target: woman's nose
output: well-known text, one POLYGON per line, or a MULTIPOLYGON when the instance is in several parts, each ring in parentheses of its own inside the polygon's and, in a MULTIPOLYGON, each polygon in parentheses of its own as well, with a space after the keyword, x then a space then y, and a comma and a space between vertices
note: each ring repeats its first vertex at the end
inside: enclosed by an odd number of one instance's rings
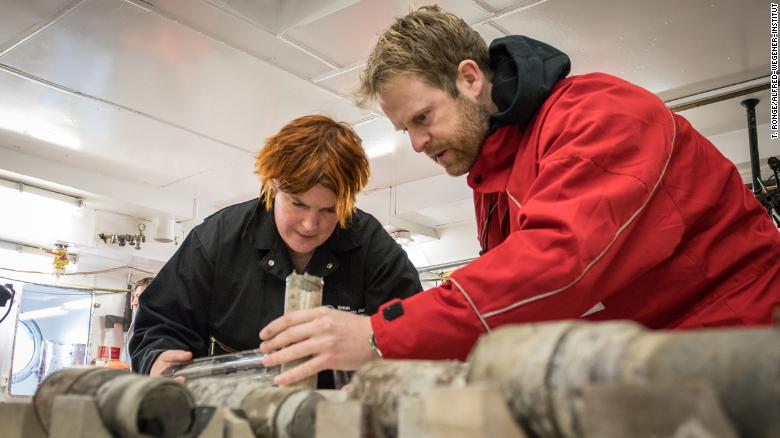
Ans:
POLYGON ((319 222, 318 213, 312 213, 314 214, 309 214, 305 216, 302 223, 304 228, 308 231, 312 231, 317 229, 319 222))

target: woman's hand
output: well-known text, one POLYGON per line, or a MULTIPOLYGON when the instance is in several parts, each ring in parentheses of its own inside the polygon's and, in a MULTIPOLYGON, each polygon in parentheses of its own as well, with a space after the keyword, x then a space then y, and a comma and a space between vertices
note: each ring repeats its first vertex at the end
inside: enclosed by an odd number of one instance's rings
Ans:
MULTIPOLYGON (((192 352, 181 350, 166 350, 159 355, 153 364, 150 370, 150 376, 157 377, 162 376, 165 370, 174 365, 184 362, 190 361, 192 358, 192 352)), ((177 380, 183 381, 183 378, 177 378, 177 380)))

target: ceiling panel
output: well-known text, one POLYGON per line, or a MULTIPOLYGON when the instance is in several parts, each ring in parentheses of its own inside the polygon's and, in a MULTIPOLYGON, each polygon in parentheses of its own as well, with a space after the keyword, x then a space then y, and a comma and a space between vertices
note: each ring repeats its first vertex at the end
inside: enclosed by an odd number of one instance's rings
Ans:
MULTIPOLYGON (((360 75, 365 67, 362 64, 356 67, 348 69, 331 76, 326 74, 324 79, 316 80, 317 84, 335 93, 348 99, 353 99, 353 93, 360 86, 359 81, 360 75)), ((476 26, 475 28, 481 35, 488 45, 493 40, 506 35, 488 23, 476 26)))
POLYGON ((3 96, 0 100, 0 145, 43 158, 125 180, 130 180, 155 186, 163 186, 179 179, 236 161, 251 158, 250 154, 214 142, 129 111, 125 111, 107 104, 61 91, 15 75, 0 71, 0 87, 3 96))
POLYGON ((393 17, 408 12, 408 2, 396 0, 365 0, 307 25, 293 29, 287 32, 287 37, 306 46, 342 67, 365 61, 375 42, 379 33, 389 25, 393 17))
POLYGON ((204 0, 216 5, 221 8, 277 35, 282 33, 291 28, 311 22, 358 2, 360 0, 204 0))
POLYGON ((542 2, 547 0, 486 0, 482 0, 485 4, 491 7, 497 11, 501 11, 509 9, 513 7, 542 2))
MULTIPOLYGON (((287 36, 344 67, 363 62, 367 58, 377 39, 378 34, 390 25, 394 17, 402 16, 409 12, 411 1, 364 0, 356 4, 345 8, 307 25, 296 28, 288 32, 287 36)), ((437 3, 444 9, 456 13, 469 22, 486 17, 488 14, 469 1, 459 0, 445 0, 437 3)))
POLYGON ((387 224, 391 213, 391 203, 392 195, 390 189, 384 188, 371 191, 362 191, 356 198, 356 204, 358 208, 375 216, 380 223, 387 224))
POLYGON ((0 9, 0 53, 17 42, 36 29, 40 27, 66 9, 70 5, 77 2, 70 0, 27 0, 23 2, 15 1, 3 0, 0 9))
POLYGON ((205 1, 183 0, 154 0, 154 11, 172 18, 194 29, 226 43, 249 54, 280 67, 304 78, 313 78, 333 70, 327 64, 261 28, 253 23, 231 14, 225 10, 205 1))
POLYGON ((362 145, 370 160, 385 156, 393 155, 401 151, 406 145, 404 141, 404 136, 400 133, 395 131, 387 119, 383 117, 376 118, 354 126, 355 131, 362 140, 362 145))
MULTIPOLYGON (((72 194, 76 191, 87 194, 83 197, 91 207, 97 196, 110 202, 102 203, 102 208, 140 217, 145 217, 147 211, 152 210, 172 214, 179 218, 191 217, 193 194, 185 191, 173 193, 169 190, 163 191, 158 187, 121 178, 126 177, 131 178, 135 175, 131 172, 123 172, 109 175, 75 166, 55 155, 48 157, 42 157, 22 152, 18 150, 4 138, 0 138, 0 143, 7 147, 0 147, 0 162, 3 168, 0 174, 8 173, 30 177, 45 183, 33 182, 36 186, 49 187, 53 184, 68 188, 64 193, 72 194)), ((12 176, 11 180, 24 180, 12 176)))
POLYGON ((352 99, 352 95, 359 85, 360 75, 363 69, 362 65, 361 67, 347 70, 336 75, 325 78, 316 82, 321 86, 348 99, 352 99))
POLYGON ((365 149, 370 157, 371 176, 366 190, 395 186, 407 182, 443 174, 443 169, 424 154, 419 154, 413 151, 408 136, 394 130, 392 125, 385 117, 379 117, 371 121, 359 124, 355 128, 356 133, 361 137, 365 149))
POLYGON ((474 220, 473 199, 472 191, 468 185, 465 176, 454 177, 444 174, 399 185, 396 189, 395 208, 396 214, 405 219, 430 227, 436 227, 470 220, 474 220))
POLYGON ((432 205, 416 211, 404 213, 399 216, 405 219, 426 226, 434 228, 475 221, 475 214, 473 201, 469 198, 451 203, 445 204, 432 205))
POLYGON ((485 23, 487 24, 478 25, 473 28, 482 36, 482 38, 487 42, 485 43, 489 46, 492 41, 507 35, 489 23, 485 23))
POLYGON ((4 63, 47 80, 151 115, 167 122, 193 130, 252 151, 267 137, 275 132, 286 122, 300 115, 319 112, 350 122, 366 119, 368 113, 302 79, 296 77, 161 16, 120 0, 93 0, 0 59, 4 63))
POLYGON ((472 191, 468 185, 466 176, 453 177, 445 174, 439 175, 402 184, 396 188, 396 202, 395 211, 399 214, 422 210, 428 207, 454 203, 464 200, 472 200, 472 191))
POLYGON ((572 57, 573 74, 601 71, 617 75, 651 90, 667 100, 766 75, 769 63, 768 12, 766 0, 731 1, 727 0, 661 0, 653 2, 644 2, 616 0, 550 0, 499 19, 497 23, 510 32, 526 35, 554 45, 572 57))
POLYGON ((460 17, 468 23, 473 23, 486 18, 492 14, 470 0, 440 0, 435 2, 413 2, 420 6, 426 4, 437 4, 444 10, 452 13, 460 17))
POLYGON ((193 193, 200 202, 200 215, 204 217, 221 208, 257 197, 259 192, 259 180, 254 171, 254 156, 247 156, 237 162, 227 164, 193 176, 170 186, 164 190, 174 193, 178 191, 185 191, 193 193))

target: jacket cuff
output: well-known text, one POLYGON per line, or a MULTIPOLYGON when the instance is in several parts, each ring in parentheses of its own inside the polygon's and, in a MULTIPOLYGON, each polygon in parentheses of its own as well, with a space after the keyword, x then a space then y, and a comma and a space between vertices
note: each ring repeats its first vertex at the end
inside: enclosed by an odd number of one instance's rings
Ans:
POLYGON ((134 363, 132 364, 133 370, 141 374, 149 374, 153 365, 157 358, 162 352, 166 351, 166 349, 151 349, 153 350, 148 350, 144 353, 140 362, 140 366, 136 368, 136 364, 134 363))
POLYGON ((478 337, 486 331, 481 323, 461 294, 452 292, 446 282, 443 286, 425 291, 404 300, 394 299, 382 305, 377 313, 371 316, 371 323, 377 345, 386 359, 413 359, 444 360, 448 359, 465 360, 478 337))
POLYGON ((403 338, 402 332, 409 329, 400 321, 391 325, 391 322, 399 317, 389 320, 385 314, 388 308, 392 309, 397 308, 393 306, 404 306, 404 303, 399 299, 394 299, 380 306, 378 312, 371 316, 371 323, 376 346, 382 353, 383 359, 396 359, 408 357, 408 345, 401 345, 395 338, 403 338))

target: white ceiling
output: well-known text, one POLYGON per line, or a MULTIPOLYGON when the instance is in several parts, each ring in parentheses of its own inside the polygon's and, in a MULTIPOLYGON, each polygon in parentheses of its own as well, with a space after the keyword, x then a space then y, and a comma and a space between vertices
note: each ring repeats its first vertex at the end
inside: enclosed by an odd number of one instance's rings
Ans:
MULTIPOLYGON (((372 163, 372 179, 359 205, 379 216, 401 218, 429 228, 474 221, 464 180, 446 177, 438 166, 411 151, 408 139, 398 134, 378 111, 358 108, 349 100, 360 70, 378 34, 397 16, 424 2, 367 0, 0 0, 0 176, 12 177, 78 195, 103 207, 144 218, 166 212, 180 219, 191 217, 193 199, 197 199, 203 214, 255 195, 258 183, 252 171, 253 157, 265 139, 291 119, 307 113, 324 113, 352 124, 362 138, 372 163)), ((466 18, 487 40, 517 32, 551 43, 571 55, 574 74, 595 71, 612 73, 644 86, 669 101, 769 75, 769 37, 768 4, 765 0, 515 0, 445 0, 439 5, 466 18)), ((748 159, 744 109, 738 104, 747 95, 682 113, 743 169, 748 159)), ((779 154, 778 146, 768 143, 768 91, 758 92, 759 142, 763 157, 779 154)))

